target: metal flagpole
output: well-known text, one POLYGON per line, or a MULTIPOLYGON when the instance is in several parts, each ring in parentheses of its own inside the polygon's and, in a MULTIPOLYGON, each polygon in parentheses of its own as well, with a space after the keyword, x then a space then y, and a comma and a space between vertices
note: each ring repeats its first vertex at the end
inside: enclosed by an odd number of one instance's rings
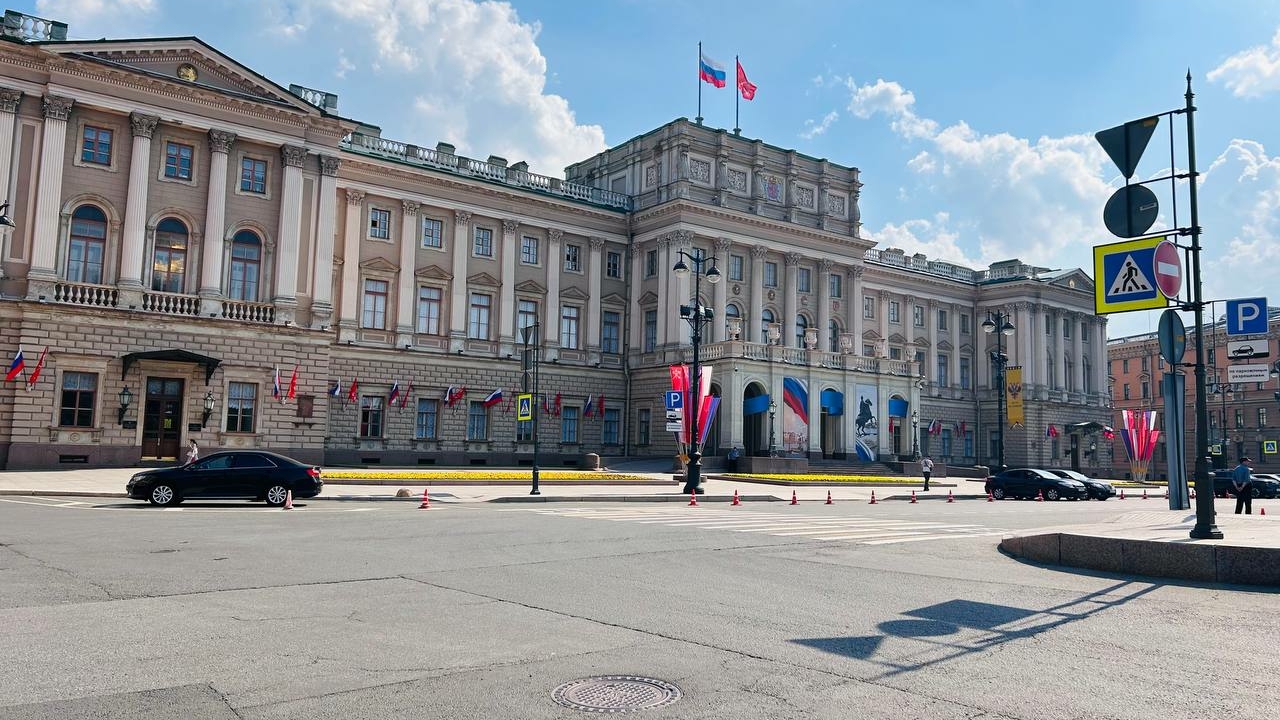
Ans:
POLYGON ((740 133, 739 111, 741 95, 741 88, 737 87, 737 77, 738 69, 740 66, 739 56, 735 54, 735 126, 734 131, 735 135, 739 135, 740 133))
POLYGON ((698 90, 698 109, 696 119, 696 124, 701 125, 703 121, 701 108, 702 102, 702 74, 701 70, 702 58, 702 45, 700 41, 698 44, 698 67, 699 71, 697 76, 698 90))

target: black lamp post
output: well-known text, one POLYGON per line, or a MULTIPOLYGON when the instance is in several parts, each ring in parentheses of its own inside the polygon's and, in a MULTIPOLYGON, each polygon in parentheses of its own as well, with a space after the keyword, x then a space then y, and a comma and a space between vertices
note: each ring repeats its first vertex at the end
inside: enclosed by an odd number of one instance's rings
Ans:
POLYGON ((776 402, 771 397, 769 405, 769 457, 776 457, 776 450, 774 426, 774 422, 777 406, 776 402))
POLYGON ((919 414, 917 410, 913 410, 911 416, 912 431, 913 435, 912 457, 913 461, 920 459, 918 426, 919 424, 919 414))
POLYGON ((1209 394, 1216 394, 1220 397, 1221 411, 1219 417, 1220 423, 1219 464, 1226 466, 1227 420, 1225 410, 1226 410, 1228 395, 1234 392, 1234 386, 1229 383, 1225 384, 1221 382, 1216 372, 1212 382, 1207 390, 1209 394))
POLYGON ((540 495, 539 438, 539 414, 538 349, 540 345, 540 323, 536 321, 532 324, 521 329, 524 348, 522 358, 522 393, 532 393, 531 407, 533 444, 531 495, 540 495), (530 377, 532 373, 532 392, 530 388, 530 377))
POLYGON ((1002 472, 1005 468, 1005 398, 1006 369, 1008 358, 1004 351, 1003 337, 1012 334, 1015 329, 1008 313, 999 310, 989 313, 981 326, 987 334, 995 333, 997 338, 997 350, 990 356, 997 369, 997 395, 998 407, 997 426, 998 430, 997 441, 997 467, 994 472, 1002 472))
POLYGON ((208 419, 212 414, 214 406, 214 397, 212 391, 208 391, 203 400, 202 420, 201 425, 202 429, 207 426, 208 419))
POLYGON ((118 396, 119 401, 118 418, 118 423, 123 423, 125 415, 131 403, 133 395, 126 385, 120 392, 118 396))
POLYGON ((15 227, 15 224, 9 216, 7 212, 9 208, 9 202, 6 202, 0 205, 0 226, 9 227, 15 227))
POLYGON ((687 477, 683 493, 703 493, 700 483, 701 461, 702 454, 699 435, 701 412, 700 404, 701 392, 699 354, 703 330, 713 319, 713 309, 701 305, 700 286, 703 276, 711 285, 721 280, 715 257, 706 255, 703 250, 696 248, 692 254, 681 249, 677 251, 677 262, 672 269, 677 276, 683 276, 692 270, 685 262, 686 258, 690 261, 695 280, 692 305, 680 305, 680 316, 688 322, 691 328, 692 362, 688 393, 685 405, 693 410, 689 431, 687 477))

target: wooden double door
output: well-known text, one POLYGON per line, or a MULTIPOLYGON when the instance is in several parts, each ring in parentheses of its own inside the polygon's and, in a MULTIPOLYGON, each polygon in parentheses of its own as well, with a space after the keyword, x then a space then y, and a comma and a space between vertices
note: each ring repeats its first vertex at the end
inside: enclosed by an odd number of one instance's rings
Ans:
POLYGON ((177 378, 147 377, 143 411, 142 457, 149 459, 177 459, 182 450, 181 446, 183 410, 184 380, 177 378))

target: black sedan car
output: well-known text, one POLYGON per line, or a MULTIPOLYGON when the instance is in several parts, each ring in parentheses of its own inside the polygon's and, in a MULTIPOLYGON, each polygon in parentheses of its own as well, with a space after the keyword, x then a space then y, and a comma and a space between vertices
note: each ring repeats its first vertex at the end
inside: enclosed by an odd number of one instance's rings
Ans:
POLYGON ((1089 498, 1105 501, 1107 499, 1117 494, 1113 485, 1105 480, 1091 478, 1079 472, 1065 469, 1047 469, 1047 471, 1059 477, 1075 480, 1085 485, 1089 498))
POLYGON ((174 505, 186 499, 244 499, 264 501, 271 506, 284 506, 289 490, 295 499, 317 497, 323 486, 319 468, 271 452, 246 450, 217 452, 184 466, 149 470, 137 473, 127 482, 126 491, 130 498, 149 501, 155 505, 174 505))
MULTIPOLYGON (((1275 498, 1280 496, 1280 481, 1268 475, 1261 475, 1254 473, 1252 477, 1252 496, 1256 498, 1275 498)), ((1214 489, 1216 497, 1234 497, 1236 494, 1232 480, 1232 470, 1214 470, 1213 475, 1214 489)))
POLYGON ((987 478, 985 487, 992 497, 999 500, 1011 497, 1018 498, 1034 498, 1042 493, 1045 500, 1057 500, 1062 498, 1079 499, 1088 499, 1088 490, 1084 484, 1073 479, 1063 478, 1045 470, 1029 468, 1007 470, 987 478))

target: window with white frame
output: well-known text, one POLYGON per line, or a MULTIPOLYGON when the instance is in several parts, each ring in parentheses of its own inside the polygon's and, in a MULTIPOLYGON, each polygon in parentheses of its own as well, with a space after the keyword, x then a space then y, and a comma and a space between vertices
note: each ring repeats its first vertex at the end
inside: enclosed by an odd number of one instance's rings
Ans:
POLYGON ((230 255, 230 269, 228 283, 228 299, 250 302, 256 302, 259 297, 259 285, 262 256, 262 243, 257 234, 248 230, 241 230, 233 237, 230 255))
POLYGON ((190 181, 193 176, 192 171, 193 165, 194 149, 192 145, 170 141, 166 141, 166 150, 164 172, 164 178, 190 181))
POLYGON ((970 359, 966 357, 959 358, 960 385, 961 389, 970 389, 970 359))
POLYGON ((924 307, 919 305, 912 305, 913 323, 913 327, 925 327, 925 320, 924 307))
MULTIPOLYGON (((536 324, 538 320, 538 303, 535 301, 522 299, 517 301, 517 330, 521 331, 536 324)), ((517 339, 523 342, 523 334, 520 334, 517 339)))
POLYGON ((415 424, 415 439, 424 440, 437 439, 438 433, 439 399, 418 398, 417 402, 415 424))
POLYGON ((731 281, 742 281, 744 276, 744 257, 740 255, 729 255, 728 279, 731 281))
POLYGON ((829 273, 829 296, 834 299, 842 297, 842 275, 835 273, 829 273))
POLYGON ((471 401, 468 408, 467 441, 484 441, 488 439, 488 410, 481 401, 471 401))
POLYGON ((871 296, 863 296, 863 315, 864 319, 875 319, 875 311, 876 307, 875 298, 871 296))
POLYGON ((374 439, 383 437, 384 402, 385 398, 381 396, 371 395, 361 396, 360 411, 359 437, 365 439, 374 439))
POLYGON ((618 252, 610 251, 606 253, 606 277, 617 279, 622 279, 622 255, 618 252))
POLYGON ((373 239, 384 240, 390 240, 390 234, 391 214, 389 210, 375 207, 371 207, 369 213, 369 231, 368 236, 373 239))
POLYGON ((98 375, 94 373, 68 371, 63 373, 62 381, 59 420, 59 427, 90 428, 94 427, 94 421, 98 383, 98 375))
POLYGON ((562 313, 560 327, 560 347, 566 349, 579 349, 579 320, 581 311, 579 307, 566 305, 562 307, 562 313))
POLYGON ((777 273, 778 267, 775 262, 765 262, 764 267, 764 276, 763 283, 764 287, 776 288, 778 285, 777 273))
POLYGON ((970 334, 970 315, 966 312, 959 315, 960 327, 960 332, 963 334, 970 334))
POLYGON ((949 386, 949 356, 944 354, 937 354, 936 382, 939 387, 945 387, 949 386))
POLYGON ((468 330, 468 337, 472 339, 488 340, 490 336, 490 315, 492 300, 492 296, 481 293, 471 293, 468 330))
POLYGON ((190 238, 187 226, 180 220, 171 217, 163 219, 156 227, 153 254, 151 289, 158 292, 183 293, 185 286, 185 276, 190 238))
POLYGON ((580 261, 581 251, 581 246, 574 244, 566 244, 564 250, 564 270, 568 272, 581 272, 581 265, 580 261))
POLYGON ((657 273, 657 250, 650 250, 646 252, 645 267, 645 277, 654 277, 657 273))
POLYGON ((249 157, 243 157, 241 161, 240 192, 261 195, 266 195, 266 181, 267 165, 266 161, 249 157))
POLYGON ((615 354, 620 352, 621 313, 614 311, 603 311, 602 316, 600 346, 601 352, 615 354))
POLYGON ((106 245, 107 217, 101 209, 92 205, 80 205, 72 214, 65 275, 68 282, 99 284, 103 283, 104 258, 106 245))
POLYGON ((443 221, 434 218, 424 217, 421 222, 421 247, 431 249, 443 249, 443 221))
POLYGON ((647 353, 655 352, 656 347, 657 323, 657 310, 647 310, 644 312, 643 331, 643 351, 647 353))
POLYGON ((648 409, 639 409, 637 416, 637 445, 642 446, 646 446, 650 445, 651 439, 651 411, 648 409))
POLYGON ((418 291, 417 322, 416 332, 423 334, 440 335, 441 330, 442 301, 443 293, 442 289, 435 287, 420 286, 418 291))
POLYGON ((474 228, 473 251, 473 255, 479 257, 493 257, 492 229, 481 227, 474 228))
POLYGON ((253 433, 255 426, 255 411, 257 395, 257 385, 253 383, 237 382, 229 382, 228 387, 226 414, 226 432, 233 433, 253 433))
POLYGON ((561 444, 577 444, 579 441, 579 408, 566 406, 562 408, 561 425, 561 444))
POLYGON ((83 132, 81 154, 81 162, 106 166, 111 166, 111 159, 113 140, 114 135, 111 129, 89 125, 84 125, 83 132))
POLYGON ((522 264, 531 265, 539 265, 539 238, 525 235, 521 239, 521 260, 522 264))
POLYGON ((946 331, 948 328, 948 312, 944 309, 938 309, 937 320, 938 324, 937 329, 941 331, 946 331))
POLYGON ((389 286, 388 281, 372 279, 366 279, 364 290, 362 322, 362 328, 386 330, 386 315, 389 286))
POLYGON ((804 293, 811 293, 811 272, 809 268, 797 268, 797 292, 804 293))
POLYGON ((892 323, 900 323, 900 316, 899 303, 896 301, 890 301, 888 304, 888 320, 892 323))
POLYGON ((522 421, 517 421, 516 430, 516 443, 533 443, 533 424, 532 420, 524 420, 522 421))

